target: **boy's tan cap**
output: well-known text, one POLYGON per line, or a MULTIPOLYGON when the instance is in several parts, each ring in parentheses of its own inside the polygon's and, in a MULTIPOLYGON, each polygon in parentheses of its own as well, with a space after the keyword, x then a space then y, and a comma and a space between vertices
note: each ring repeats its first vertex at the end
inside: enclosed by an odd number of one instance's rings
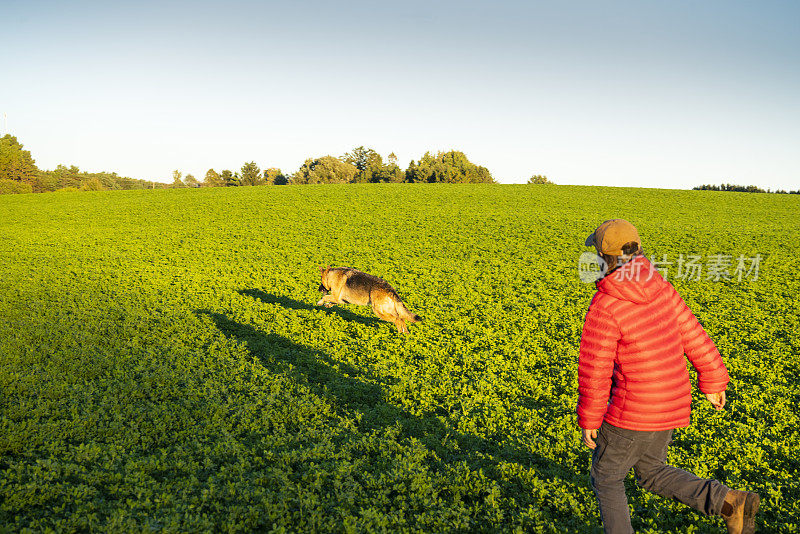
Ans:
POLYGON ((621 219, 613 219, 604 222, 591 234, 586 238, 585 246, 594 246, 600 254, 614 255, 618 256, 623 255, 622 246, 627 243, 633 241, 641 244, 638 232, 634 226, 628 221, 621 219))

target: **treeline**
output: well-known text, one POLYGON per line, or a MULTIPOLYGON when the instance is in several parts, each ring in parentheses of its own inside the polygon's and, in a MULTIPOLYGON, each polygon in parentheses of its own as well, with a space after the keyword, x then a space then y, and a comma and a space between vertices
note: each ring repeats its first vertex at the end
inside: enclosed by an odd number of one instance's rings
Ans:
POLYGON ((74 191, 76 190, 89 191, 167 188, 167 185, 159 182, 149 181, 120 176, 115 172, 110 173, 104 172, 93 173, 82 171, 76 166, 67 167, 59 164, 54 171, 39 171, 37 179, 33 185, 34 192, 46 192, 60 190, 74 191))
POLYGON ((299 184, 398 183, 495 183, 488 168, 471 163, 464 153, 458 151, 440 152, 434 155, 427 151, 418 161, 412 160, 405 170, 399 168, 395 153, 389 154, 386 161, 373 149, 360 146, 340 157, 328 156, 307 159, 295 173, 287 174, 277 168, 268 168, 262 171, 255 162, 247 162, 237 171, 208 169, 201 183, 191 173, 185 176, 178 170, 173 172, 172 187, 215 187, 299 184))
POLYGON ((158 182, 142 180, 120 176, 114 172, 110 173, 104 172, 95 173, 83 172, 76 166, 59 165, 52 171, 38 169, 29 151, 25 150, 15 137, 8 134, 0 138, 0 193, 15 193, 46 192, 59 190, 76 191, 165 188, 169 186, 158 182))
POLYGON ((772 191, 768 188, 766 190, 753 185, 744 186, 732 184, 722 184, 720 185, 703 185, 694 187, 693 190, 729 191, 739 192, 758 193, 794 194, 800 194, 800 190, 794 190, 788 191, 781 189, 772 191))
POLYGON ((417 161, 412 160, 405 170, 398 167, 396 154, 392 153, 385 160, 373 148, 358 147, 340 157, 328 156, 307 159, 295 173, 287 174, 277 168, 260 169, 256 162, 245 163, 238 171, 209 169, 201 181, 191 174, 184 175, 178 170, 174 171, 171 184, 123 177, 113 173, 102 172, 96 173, 83 172, 76 166, 59 165, 52 171, 38 169, 31 155, 15 137, 7 134, 0 139, 0 193, 18 193, 80 190, 84 191, 192 187, 219 187, 298 184, 365 183, 495 183, 488 168, 471 163, 463 152, 453 150, 434 154, 427 152, 417 161))

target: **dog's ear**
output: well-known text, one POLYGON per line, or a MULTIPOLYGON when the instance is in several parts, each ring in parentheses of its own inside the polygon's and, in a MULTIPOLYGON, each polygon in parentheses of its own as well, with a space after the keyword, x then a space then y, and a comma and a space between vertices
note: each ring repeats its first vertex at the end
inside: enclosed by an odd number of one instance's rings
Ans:
POLYGON ((325 272, 328 269, 324 266, 320 266, 319 269, 321 274, 325 272))

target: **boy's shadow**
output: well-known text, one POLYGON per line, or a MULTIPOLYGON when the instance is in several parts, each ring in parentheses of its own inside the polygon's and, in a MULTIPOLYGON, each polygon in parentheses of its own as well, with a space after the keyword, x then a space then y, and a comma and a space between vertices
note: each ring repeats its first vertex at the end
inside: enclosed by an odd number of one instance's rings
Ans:
POLYGON ((318 306, 299 301, 285 296, 276 295, 257 289, 244 289, 238 291, 239 294, 250 297, 268 304, 275 304, 288 309, 312 311, 310 310, 322 311, 329 314, 336 314, 346 320, 366 325, 373 325, 381 322, 377 317, 365 317, 354 313, 342 308, 318 306))
MULTIPOLYGON (((196 310, 196 315, 210 318, 223 335, 244 344, 250 353, 268 369, 275 374, 289 374, 320 397, 328 399, 341 415, 353 415, 354 411, 361 415, 359 426, 365 432, 401 424, 401 436, 416 438, 435 454, 432 468, 438 471, 445 465, 464 462, 474 471, 481 471, 494 480, 524 509, 531 505, 547 509, 552 517, 583 531, 593 527, 545 500, 536 499, 527 482, 500 468, 502 462, 513 462, 534 470, 537 477, 570 487, 577 493, 577 488, 587 488, 587 477, 576 474, 574 470, 533 452, 510 445, 499 446, 496 441, 454 431, 433 414, 417 416, 385 401, 379 378, 335 359, 321 351, 295 343, 275 333, 265 333, 250 325, 236 322, 221 314, 205 310, 196 310), (446 446, 447 441, 458 446, 446 446)), ((313 309, 317 308, 283 297, 277 297, 255 290, 240 291, 240 293, 295 309, 313 309)))

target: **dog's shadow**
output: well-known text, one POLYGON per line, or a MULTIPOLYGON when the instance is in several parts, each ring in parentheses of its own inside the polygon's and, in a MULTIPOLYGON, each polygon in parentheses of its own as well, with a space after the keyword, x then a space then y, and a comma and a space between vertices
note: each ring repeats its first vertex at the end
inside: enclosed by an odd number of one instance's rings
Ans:
POLYGON ((381 322, 377 317, 365 317, 336 306, 330 307, 318 306, 280 295, 276 295, 257 289, 242 289, 237 292, 242 295, 253 298, 267 304, 271 304, 278 305, 284 308, 295 310, 319 311, 340 316, 343 320, 354 322, 365 325, 375 325, 381 322))
MULTIPOLYGON (((278 334, 262 330, 250 324, 240 323, 225 315, 207 310, 195 310, 196 316, 210 319, 222 335, 243 344, 251 355, 267 369, 278 374, 288 374, 315 394, 327 399, 341 416, 353 418, 356 414, 360 431, 367 433, 400 424, 402 437, 417 440, 433 454, 429 458, 429 467, 436 471, 445 470, 445 465, 464 464, 472 471, 493 479, 505 495, 513 498, 522 509, 534 505, 541 508, 552 517, 564 522, 566 530, 579 531, 596 530, 593 526, 565 511, 560 505, 532 492, 531 481, 502 467, 510 462, 518 464, 520 469, 533 469, 538 480, 555 482, 569 492, 576 493, 588 484, 586 476, 576 473, 573 467, 543 456, 512 440, 499 435, 492 439, 457 431, 434 413, 414 414, 386 400, 383 388, 386 383, 381 377, 338 360, 320 350, 296 343, 278 334)), ((270 303, 301 310, 319 308, 285 297, 278 297, 256 290, 244 290, 239 293, 270 303)))

